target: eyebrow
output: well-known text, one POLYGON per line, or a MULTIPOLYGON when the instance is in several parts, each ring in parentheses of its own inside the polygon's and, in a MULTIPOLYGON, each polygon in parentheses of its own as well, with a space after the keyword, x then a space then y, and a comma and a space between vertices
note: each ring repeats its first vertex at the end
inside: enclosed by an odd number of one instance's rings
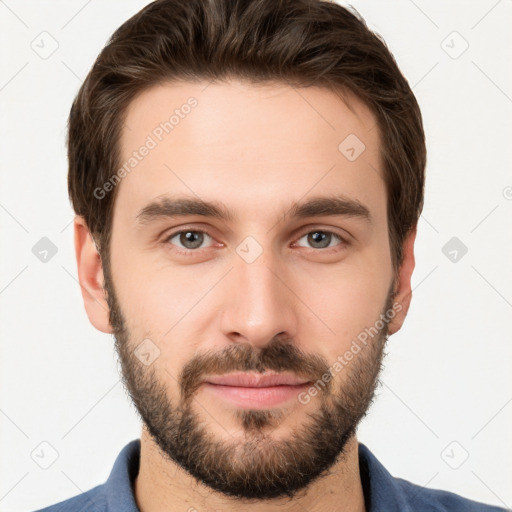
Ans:
MULTIPOLYGON (((238 219, 236 215, 221 203, 213 201, 206 201, 196 198, 164 196, 159 199, 150 203, 139 211, 136 217, 139 224, 146 224, 164 218, 172 218, 196 215, 228 222, 234 222, 238 219)), ((329 196, 313 197, 302 203, 298 202, 293 203, 284 217, 299 219, 326 216, 340 216, 358 218, 372 225, 372 218, 369 208, 357 200, 342 196, 329 196)))

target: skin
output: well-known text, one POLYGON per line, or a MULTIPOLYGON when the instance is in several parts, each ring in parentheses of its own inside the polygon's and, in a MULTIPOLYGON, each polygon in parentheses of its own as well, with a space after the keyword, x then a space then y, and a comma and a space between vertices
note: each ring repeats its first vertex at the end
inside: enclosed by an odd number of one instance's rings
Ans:
MULTIPOLYGON (((284 333, 305 355, 317 356, 331 365, 350 348, 352 340, 379 317, 394 282, 399 310, 388 324, 388 335, 400 330, 411 301, 411 277, 414 267, 414 229, 404 243, 404 260, 395 277, 391 262, 379 133, 374 115, 361 101, 346 92, 343 98, 322 87, 296 89, 283 84, 254 85, 233 80, 223 83, 177 83, 155 86, 133 99, 126 114, 126 126, 121 137, 121 160, 125 162, 159 124, 192 95, 199 103, 117 186, 111 242, 111 274, 133 349, 149 337, 161 352, 151 367, 172 403, 180 402, 179 378, 181 370, 197 353, 218 352, 238 343, 262 350, 277 334, 284 333), (135 217, 144 206, 166 193, 222 202, 238 216, 236 220, 228 222, 200 217, 164 218, 142 226, 135 217), (362 202, 371 212, 372 224, 356 217, 327 216, 296 220, 284 217, 292 202, 336 193, 362 202), (209 231, 201 248, 188 255, 178 254, 184 240, 169 234, 184 229, 209 231), (355 134, 367 147, 352 163, 339 152, 338 145, 350 134, 355 134), (254 238, 262 249, 261 255, 249 265, 235 250, 248 235, 254 238), (306 235, 316 230, 338 234, 348 245, 333 237, 328 253, 312 246, 306 235)), ((240 501, 210 489, 165 457, 145 427, 141 437, 141 465, 135 484, 136 501, 143 512, 170 510, 240 510, 240 501)), ((290 500, 284 497, 269 501, 243 501, 243 509, 253 511, 365 511, 358 461, 356 435, 352 436, 344 447, 344 453, 328 473, 290 500)), ((101 259, 83 218, 76 216, 74 228, 79 280, 88 317, 97 330, 111 334, 101 259)), ((201 387, 195 392, 193 408, 217 441, 240 443, 249 435, 242 427, 232 405, 223 403, 201 387)), ((293 402, 280 409, 280 420, 270 431, 273 440, 286 439, 321 406, 318 396, 306 405, 293 402)), ((333 380, 333 389, 344 389, 348 372, 341 371, 333 380)))

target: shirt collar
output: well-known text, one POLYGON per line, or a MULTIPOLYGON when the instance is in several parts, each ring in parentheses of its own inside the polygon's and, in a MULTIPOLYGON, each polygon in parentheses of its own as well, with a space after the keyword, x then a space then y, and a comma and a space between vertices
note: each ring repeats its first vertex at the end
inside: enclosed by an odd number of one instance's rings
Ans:
POLYGON ((119 454, 115 462, 105 487, 107 506, 107 512, 140 512, 136 504, 133 487, 135 479, 139 471, 140 459, 140 439, 136 439, 127 444, 119 454))
POLYGON ((367 512, 394 512, 399 509, 402 512, 413 512, 409 501, 397 481, 386 469, 363 443, 359 442, 358 447, 360 473, 367 512))
MULTIPOLYGON (((359 466, 367 512, 393 512, 397 510, 404 512, 412 512, 410 504, 396 481, 365 445, 359 442, 358 446, 359 466)), ((140 512, 135 501, 133 485, 139 470, 140 458, 140 439, 135 439, 125 446, 118 456, 105 486, 108 512, 140 512)))

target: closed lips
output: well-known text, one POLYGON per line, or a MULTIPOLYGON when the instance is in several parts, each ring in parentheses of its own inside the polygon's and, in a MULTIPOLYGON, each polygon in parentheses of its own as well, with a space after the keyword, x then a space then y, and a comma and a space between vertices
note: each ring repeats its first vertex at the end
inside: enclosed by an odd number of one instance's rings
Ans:
POLYGON ((241 387, 263 387, 282 386, 286 385, 291 386, 305 385, 311 381, 288 374, 264 374, 236 373, 218 376, 206 377, 203 382, 218 385, 241 387))

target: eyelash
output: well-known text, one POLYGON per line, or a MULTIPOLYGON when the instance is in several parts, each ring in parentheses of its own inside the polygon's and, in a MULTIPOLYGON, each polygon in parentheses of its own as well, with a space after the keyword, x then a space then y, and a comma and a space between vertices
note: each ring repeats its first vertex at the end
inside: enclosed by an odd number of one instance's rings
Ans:
MULTIPOLYGON (((340 243, 332 247, 321 249, 310 248, 309 251, 320 252, 324 254, 329 254, 338 251, 340 246, 344 248, 349 245, 348 241, 340 235, 332 231, 321 229, 311 229, 304 232, 296 239, 299 240, 308 234, 318 232, 332 235, 339 239, 340 243)), ((173 232, 164 238, 164 244, 175 245, 170 243, 171 239, 178 235, 189 232, 200 233, 205 234, 214 240, 214 238, 207 230, 199 229, 186 228, 173 232)), ((197 253, 202 249, 188 249, 175 246, 172 250, 179 254, 186 255, 193 253, 197 253)), ((304 247, 304 249, 309 249, 304 247)))

